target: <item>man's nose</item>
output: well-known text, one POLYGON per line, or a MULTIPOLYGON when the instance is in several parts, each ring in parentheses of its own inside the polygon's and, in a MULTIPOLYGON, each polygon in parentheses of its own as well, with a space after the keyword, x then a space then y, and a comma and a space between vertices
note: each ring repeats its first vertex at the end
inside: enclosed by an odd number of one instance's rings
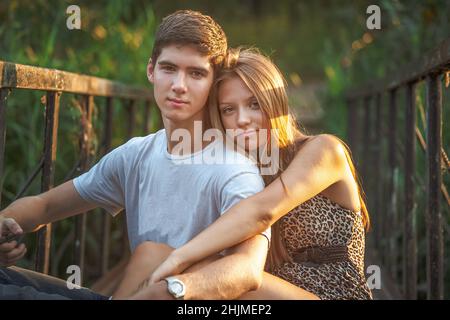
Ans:
POLYGON ((184 93, 187 91, 185 78, 185 74, 182 72, 178 72, 175 76, 173 80, 172 89, 175 93, 179 94, 184 93))

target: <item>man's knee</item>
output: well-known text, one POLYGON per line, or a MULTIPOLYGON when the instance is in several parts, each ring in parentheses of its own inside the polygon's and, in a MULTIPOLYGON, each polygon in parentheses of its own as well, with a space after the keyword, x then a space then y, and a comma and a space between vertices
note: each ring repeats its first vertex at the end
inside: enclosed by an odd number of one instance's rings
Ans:
POLYGON ((128 267, 132 269, 141 266, 152 265, 156 262, 158 264, 165 260, 170 253, 174 249, 169 246, 165 244, 148 241, 146 241, 137 246, 131 258, 131 262, 128 267))

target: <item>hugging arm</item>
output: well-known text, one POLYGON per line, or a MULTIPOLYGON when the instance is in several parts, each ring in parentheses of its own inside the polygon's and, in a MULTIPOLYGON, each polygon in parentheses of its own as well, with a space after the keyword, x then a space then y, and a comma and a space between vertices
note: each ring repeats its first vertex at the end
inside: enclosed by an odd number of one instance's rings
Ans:
MULTIPOLYGON (((184 299, 235 299, 247 293, 258 289, 261 285, 263 274, 262 270, 265 262, 267 251, 267 241, 265 237, 257 235, 228 250, 226 256, 214 255, 193 265, 181 274, 175 276, 186 285, 186 291, 184 299)), ((127 271, 121 285, 114 295, 114 299, 143 299, 147 300, 162 299, 170 299, 173 297, 168 293, 166 281, 162 280, 152 284, 149 280, 148 276, 155 268, 173 249, 164 244, 158 244, 150 242, 145 242, 137 247, 128 266, 127 271)))
POLYGON ((171 253, 168 258, 154 273, 152 278, 154 282, 173 274, 179 273, 194 263, 223 250, 233 246, 267 229, 276 221, 295 207, 319 193, 335 183, 343 179, 347 162, 343 145, 334 137, 327 135, 319 135, 304 145, 294 158, 288 167, 283 173, 283 182, 279 178, 275 180, 262 191, 248 198, 241 201, 227 211, 211 225, 186 244, 171 253))

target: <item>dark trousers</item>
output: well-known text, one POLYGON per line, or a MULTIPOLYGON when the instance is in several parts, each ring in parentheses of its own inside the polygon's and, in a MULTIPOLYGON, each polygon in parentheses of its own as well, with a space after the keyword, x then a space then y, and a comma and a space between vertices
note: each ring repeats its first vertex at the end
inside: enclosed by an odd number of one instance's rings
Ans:
POLYGON ((74 289, 67 288, 66 282, 60 279, 36 272, 16 267, 0 267, 0 300, 86 300, 107 300, 109 297, 98 294, 86 288, 74 289))

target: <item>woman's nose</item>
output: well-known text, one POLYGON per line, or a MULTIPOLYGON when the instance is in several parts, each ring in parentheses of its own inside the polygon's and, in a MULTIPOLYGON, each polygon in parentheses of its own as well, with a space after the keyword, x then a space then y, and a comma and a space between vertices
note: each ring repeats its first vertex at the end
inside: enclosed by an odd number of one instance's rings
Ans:
POLYGON ((244 110, 239 110, 238 115, 238 125, 242 127, 247 125, 252 122, 251 121, 250 115, 244 110))

